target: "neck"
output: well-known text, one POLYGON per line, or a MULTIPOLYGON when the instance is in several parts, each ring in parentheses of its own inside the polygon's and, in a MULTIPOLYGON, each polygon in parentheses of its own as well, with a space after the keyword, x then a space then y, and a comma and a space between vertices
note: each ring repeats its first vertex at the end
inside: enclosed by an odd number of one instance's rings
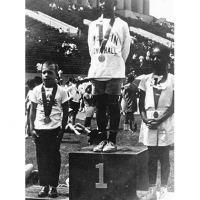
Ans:
POLYGON ((44 83, 44 85, 46 88, 50 88, 54 87, 56 83, 55 82, 53 83, 44 83))
POLYGON ((168 71, 167 73, 167 70, 156 70, 155 69, 154 74, 159 76, 163 75, 163 76, 167 75, 168 71))
POLYGON ((111 19, 115 17, 114 13, 112 12, 110 13, 105 13, 103 14, 103 18, 107 18, 111 19))

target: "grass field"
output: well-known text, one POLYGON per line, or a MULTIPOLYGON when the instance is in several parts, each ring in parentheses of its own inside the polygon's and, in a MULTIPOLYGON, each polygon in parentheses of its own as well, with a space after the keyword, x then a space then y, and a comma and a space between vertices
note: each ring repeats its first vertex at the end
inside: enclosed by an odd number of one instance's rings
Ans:
MULTIPOLYGON (((79 136, 75 135, 71 133, 65 133, 62 141, 60 150, 62 163, 61 164, 61 168, 59 180, 59 184, 65 184, 66 179, 69 177, 69 160, 68 153, 73 151, 73 152, 83 147, 88 146, 88 144, 87 140, 88 140, 87 136, 83 134, 79 136)), ((117 144, 119 145, 134 146, 143 145, 139 143, 138 142, 139 130, 141 122, 141 119, 139 115, 135 115, 135 119, 137 124, 138 130, 133 134, 128 131, 124 131, 123 128, 124 115, 121 115, 119 130, 117 137, 117 144)), ((35 145, 32 138, 30 136, 25 142, 25 154, 25 164, 27 164, 31 163, 34 165, 34 169, 37 169, 37 165, 35 149, 35 145)), ((174 150, 170 150, 170 162, 171 166, 170 171, 170 175, 168 183, 168 191, 170 192, 174 192, 174 150)), ((158 181, 156 182, 160 183, 160 163, 158 166, 158 177, 157 175, 158 181)), ((92 129, 96 128, 96 121, 94 118, 92 121, 92 129)), ((77 119, 76 123, 77 122, 84 124, 82 120, 77 119)))

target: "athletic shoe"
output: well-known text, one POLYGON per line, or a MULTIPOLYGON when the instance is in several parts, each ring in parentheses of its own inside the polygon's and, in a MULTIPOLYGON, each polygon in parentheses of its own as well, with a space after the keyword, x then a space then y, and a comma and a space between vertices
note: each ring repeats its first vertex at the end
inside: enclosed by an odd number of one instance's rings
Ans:
POLYGON ((107 141, 105 140, 103 141, 102 141, 92 150, 95 152, 102 152, 104 147, 107 143, 107 141))
POLYGON ((38 194, 38 197, 46 197, 47 196, 49 191, 49 187, 47 186, 43 186, 38 194))
POLYGON ((144 197, 141 198, 141 200, 157 200, 156 187, 155 185, 154 187, 150 187, 147 193, 144 197))
POLYGON ((110 141, 109 140, 105 146, 104 145, 103 152, 116 152, 117 150, 117 146, 113 143, 110 141))
POLYGON ((49 194, 48 192, 48 197, 49 197, 53 198, 58 197, 57 189, 55 187, 51 186, 50 185, 49 194))
POLYGON ((161 187, 160 192, 159 200, 165 200, 167 195, 167 187, 161 187))

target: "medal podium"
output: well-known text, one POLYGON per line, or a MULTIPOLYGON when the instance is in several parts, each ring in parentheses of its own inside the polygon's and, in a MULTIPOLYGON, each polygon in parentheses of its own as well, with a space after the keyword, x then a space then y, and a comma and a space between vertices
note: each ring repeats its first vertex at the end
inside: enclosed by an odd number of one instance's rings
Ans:
POLYGON ((80 151, 69 153, 69 194, 70 200, 135 200, 139 199, 136 194, 136 190, 147 190, 148 184, 148 155, 146 147, 118 147, 118 151, 113 153, 96 153, 92 151, 93 147, 91 146, 80 149, 80 151))

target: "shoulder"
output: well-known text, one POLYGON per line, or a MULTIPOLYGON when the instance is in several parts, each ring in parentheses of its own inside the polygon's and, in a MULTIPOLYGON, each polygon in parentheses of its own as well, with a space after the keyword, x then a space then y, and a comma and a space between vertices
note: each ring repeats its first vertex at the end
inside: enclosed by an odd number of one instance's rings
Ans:
POLYGON ((174 75, 170 73, 168 73, 168 80, 170 80, 170 82, 174 84, 174 75))
POLYGON ((40 92, 43 84, 41 84, 35 87, 34 88, 32 92, 32 93, 36 93, 40 92))
POLYGON ((120 18, 118 17, 117 16, 115 20, 117 25, 120 24, 124 27, 128 27, 128 26, 127 22, 126 22, 120 18))
POLYGON ((150 80, 153 74, 152 72, 151 74, 147 74, 143 75, 142 74, 141 81, 147 81, 149 78, 150 80))
POLYGON ((95 26, 99 21, 99 19, 92 21, 89 26, 92 27, 90 26, 95 26))
POLYGON ((168 80, 170 80, 174 82, 174 75, 170 73, 168 73, 168 80))

